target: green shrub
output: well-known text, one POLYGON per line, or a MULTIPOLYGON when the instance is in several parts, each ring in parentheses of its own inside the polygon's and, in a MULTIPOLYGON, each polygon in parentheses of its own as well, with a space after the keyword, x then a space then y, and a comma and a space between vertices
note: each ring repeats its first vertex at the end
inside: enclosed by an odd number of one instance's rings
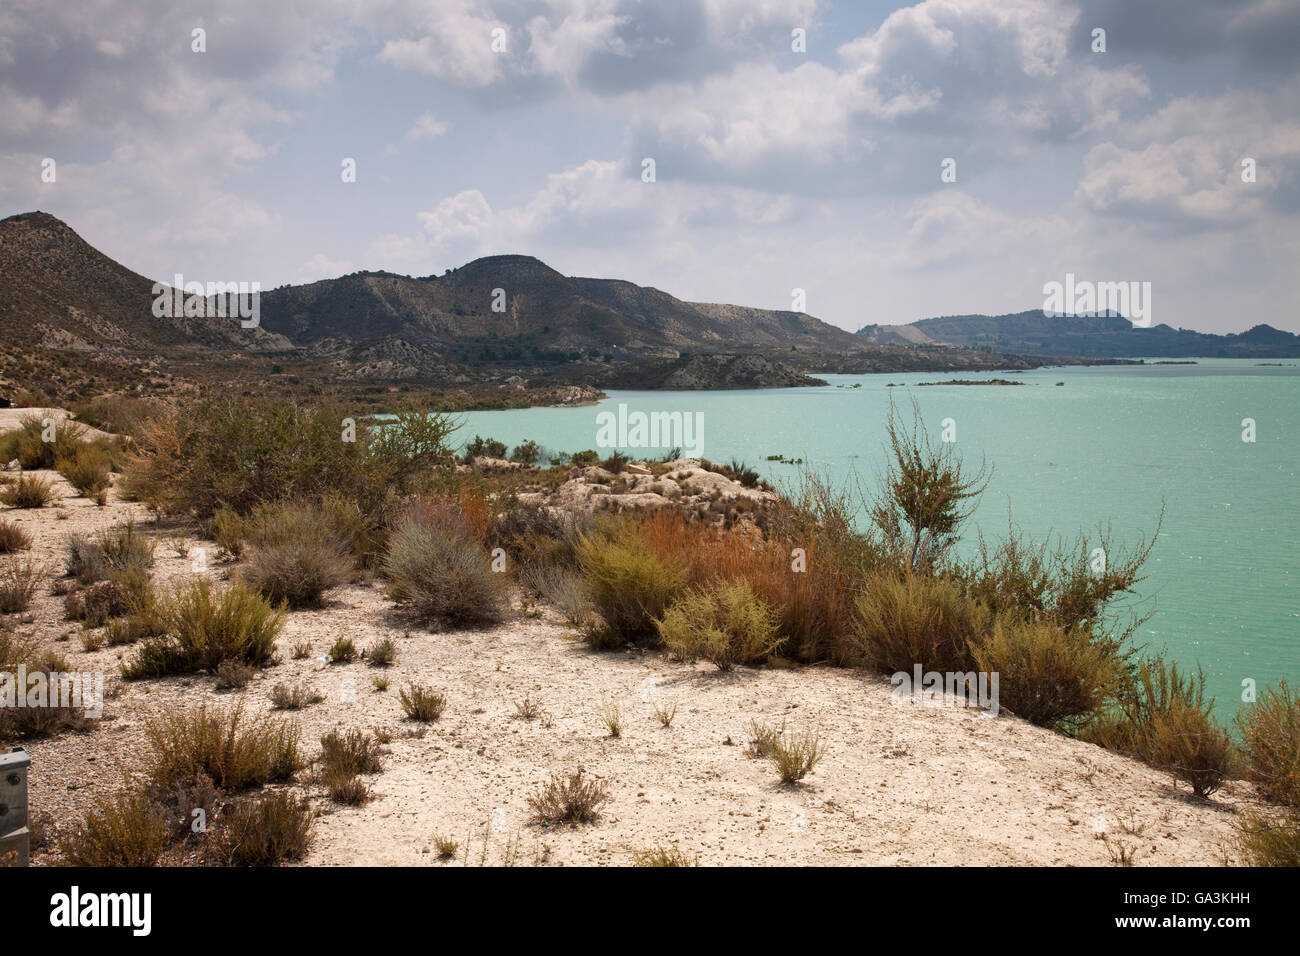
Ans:
POLYGON ((474 439, 465 445, 462 451, 463 458, 470 459, 484 457, 502 459, 506 457, 507 447, 504 443, 491 438, 485 439, 475 434, 474 439))
POLYGON ((264 502, 282 499, 317 499, 336 494, 356 502, 367 515, 380 516, 392 496, 412 488, 430 469, 447 457, 446 439, 458 426, 450 417, 403 409, 390 422, 358 421, 355 409, 328 400, 305 406, 277 397, 245 397, 197 401, 174 409, 163 409, 136 428, 136 452, 123 473, 123 490, 155 509, 171 513, 192 513, 206 520, 223 504, 243 516, 264 502))
POLYGON ((669 653, 682 660, 707 659, 723 672, 735 664, 760 664, 782 643, 778 619, 774 610, 755 596, 749 585, 743 579, 719 584, 709 590, 692 590, 677 599, 657 623, 662 643, 669 653))
POLYGON ((381 568, 389 581, 389 593, 395 600, 407 604, 427 626, 469 626, 498 623, 505 615, 507 587, 504 575, 493 571, 489 555, 481 540, 451 502, 437 499, 409 509, 398 522, 390 537, 381 568))
POLYGON ((957 586, 950 580, 915 574, 878 573, 867 577, 856 600, 858 619, 856 631, 851 637, 864 664, 886 672, 911 672, 918 663, 924 671, 965 672, 971 669, 970 642, 988 629, 990 616, 983 606, 966 600, 957 586))
POLYGON ((292 608, 319 606, 325 591, 350 581, 353 562, 344 544, 318 507, 304 502, 284 502, 260 506, 249 521, 249 537, 253 550, 242 572, 243 579, 275 603, 285 602, 292 608))
POLYGON ((149 775, 154 787, 164 791, 204 773, 222 790, 235 791, 289 778, 304 766, 299 753, 297 728, 269 717, 244 719, 242 702, 228 709, 208 708, 206 703, 189 710, 168 712, 145 719, 145 734, 150 746, 149 775))
POLYGON ((289 790, 258 794, 238 801, 225 810, 204 846, 204 860, 215 865, 237 867, 270 866, 303 858, 310 844, 315 813, 307 800, 298 797, 289 790))
POLYGON ((446 706, 446 696, 425 685, 411 684, 398 691, 401 705, 408 718, 422 722, 429 722, 439 719, 446 706))
POLYGON ((277 636, 284 623, 285 610, 272 607, 258 592, 238 582, 216 593, 206 578, 196 578, 180 584, 175 591, 159 599, 157 614, 166 636, 148 638, 140 645, 135 658, 122 667, 124 676, 131 679, 214 669, 227 659, 238 660, 253 668, 271 664, 277 636))
POLYGON ((59 850, 63 859, 71 865, 81 867, 148 867, 158 865, 170 837, 170 828, 164 813, 151 799, 147 790, 139 787, 97 797, 93 806, 59 841, 59 850))
POLYGON ((107 530, 98 535, 95 542, 107 571, 123 571, 133 568, 145 569, 153 566, 156 543, 154 538, 138 530, 132 518, 124 524, 107 530))
POLYGON ((101 447, 87 443, 78 443, 68 456, 57 458, 54 464, 56 469, 83 497, 92 498, 109 487, 111 462, 109 454, 101 447))
POLYGON ((1108 697, 1118 688, 1121 677, 1120 663, 1105 645, 1096 643, 1086 630, 1063 631, 1051 623, 999 618, 988 636, 973 643, 974 661, 977 671, 998 675, 998 706, 1024 719, 1043 726, 1076 729, 1092 719, 1108 697))
POLYGON ((653 555, 636 539, 635 532, 620 532, 611 537, 603 534, 581 537, 577 549, 578 561, 590 589, 592 601, 601 619, 587 627, 585 636, 592 647, 609 649, 628 643, 654 642, 659 637, 656 621, 663 618, 668 608, 685 590, 686 576, 682 569, 670 561, 653 555))
POLYGON ((66 419, 55 421, 51 410, 26 415, 20 420, 19 428, 0 436, 0 456, 6 462, 16 458, 23 469, 53 469, 58 458, 67 458, 74 455, 86 430, 84 425, 66 419), (45 441, 46 434, 52 437, 53 441, 45 441), (48 427, 44 423, 47 419, 52 424, 48 427))
POLYGON ((11 482, 0 489, 0 502, 17 509, 34 509, 43 507, 54 498, 53 485, 50 479, 40 476, 24 473, 18 476, 11 482))
POLYGON ((509 460, 529 465, 536 465, 541 456, 541 449, 536 441, 526 441, 516 446, 511 452, 509 460))
POLYGON ((1280 814, 1271 815, 1252 813, 1244 814, 1239 828, 1241 848, 1247 865, 1261 867, 1300 867, 1300 810, 1290 806, 1280 814))
POLYGON ((397 656, 396 645, 391 638, 384 638, 367 650, 367 659, 372 666, 381 667, 391 666, 395 661, 397 656))
POLYGON ((245 521, 240 515, 223 504, 213 514, 207 529, 208 536, 216 543, 219 549, 237 560, 242 555, 246 532, 245 521))
POLYGON ((1239 709, 1237 719, 1243 750, 1248 762, 1248 775, 1268 798, 1295 807, 1300 807, 1300 692, 1293 691, 1283 679, 1277 688, 1267 687, 1260 699, 1239 709))
POLYGON ((328 653, 330 663, 349 663, 355 660, 357 656, 357 650, 355 644, 351 638, 341 637, 335 640, 328 653))
POLYGON ((1229 734, 1212 719, 1213 699, 1204 698, 1205 674, 1198 668, 1195 677, 1181 672, 1176 665, 1156 656, 1139 663, 1134 673, 1116 695, 1115 703, 1101 718, 1085 729, 1085 738, 1108 748, 1130 754, 1154 766, 1167 770, 1190 785, 1197 796, 1205 797, 1217 790, 1230 770, 1232 753, 1229 734))

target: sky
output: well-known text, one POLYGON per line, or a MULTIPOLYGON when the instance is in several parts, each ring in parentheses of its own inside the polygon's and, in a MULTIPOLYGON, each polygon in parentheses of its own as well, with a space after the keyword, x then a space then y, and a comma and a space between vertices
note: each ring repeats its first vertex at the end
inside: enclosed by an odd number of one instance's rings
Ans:
POLYGON ((1047 282, 1151 282, 1151 323, 1216 332, 1241 331, 1261 322, 1300 333, 1300 3, 1295 0, 928 0, 908 6, 871 0, 287 0, 220 3, 3 0, 0 4, 0 216, 39 209, 57 215, 103 253, 152 279, 259 282, 263 290, 370 269, 424 277, 490 254, 532 254, 567 275, 628 279, 688 299, 789 310, 801 289, 807 312, 847 329, 946 315, 1042 309, 1047 282))

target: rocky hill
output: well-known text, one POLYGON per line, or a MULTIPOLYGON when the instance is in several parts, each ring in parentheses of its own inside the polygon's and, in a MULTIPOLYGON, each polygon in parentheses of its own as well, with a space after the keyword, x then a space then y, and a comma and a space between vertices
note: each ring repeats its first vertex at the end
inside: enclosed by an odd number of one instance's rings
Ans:
POLYGON ((918 345, 944 345, 1038 356, 1127 357, 1215 357, 1274 358, 1300 356, 1300 337, 1262 324, 1240 334, 1221 335, 1174 328, 1164 323, 1147 328, 1135 327, 1128 319, 1117 315, 1079 316, 1045 316, 1041 309, 1008 315, 966 315, 929 318, 904 326, 865 326, 856 334, 872 344, 887 345, 907 340, 918 345))

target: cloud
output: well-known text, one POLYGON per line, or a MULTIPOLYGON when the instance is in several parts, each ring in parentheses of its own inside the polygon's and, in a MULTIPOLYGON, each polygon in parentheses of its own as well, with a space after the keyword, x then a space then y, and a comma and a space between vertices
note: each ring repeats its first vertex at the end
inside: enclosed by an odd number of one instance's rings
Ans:
POLYGON ((1293 214, 1300 210, 1300 118, 1300 84, 1299 80, 1267 96, 1236 91, 1218 96, 1181 96, 1122 133, 1118 140, 1095 145, 1084 157, 1084 172, 1075 197, 1092 213, 1175 229, 1234 228, 1274 213, 1293 214), (1243 182, 1243 159, 1255 160, 1255 182, 1243 182))
POLYGON ((437 119, 430 113, 425 113, 418 117, 415 123, 405 134, 407 139, 413 141, 419 141, 434 138, 445 134, 450 127, 448 123, 437 119))

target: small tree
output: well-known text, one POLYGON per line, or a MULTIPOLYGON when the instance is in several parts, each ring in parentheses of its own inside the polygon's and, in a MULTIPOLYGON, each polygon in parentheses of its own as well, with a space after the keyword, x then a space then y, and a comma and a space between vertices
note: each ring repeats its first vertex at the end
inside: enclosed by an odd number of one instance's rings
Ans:
POLYGON ((957 541, 959 529, 974 511, 991 475, 983 460, 976 474, 968 474, 961 459, 951 443, 932 444, 924 427, 919 409, 913 401, 913 420, 910 430, 904 427, 891 400, 890 412, 886 427, 890 460, 881 488, 872 503, 871 518, 884 536, 886 545, 913 571, 923 571, 933 567, 957 541))

